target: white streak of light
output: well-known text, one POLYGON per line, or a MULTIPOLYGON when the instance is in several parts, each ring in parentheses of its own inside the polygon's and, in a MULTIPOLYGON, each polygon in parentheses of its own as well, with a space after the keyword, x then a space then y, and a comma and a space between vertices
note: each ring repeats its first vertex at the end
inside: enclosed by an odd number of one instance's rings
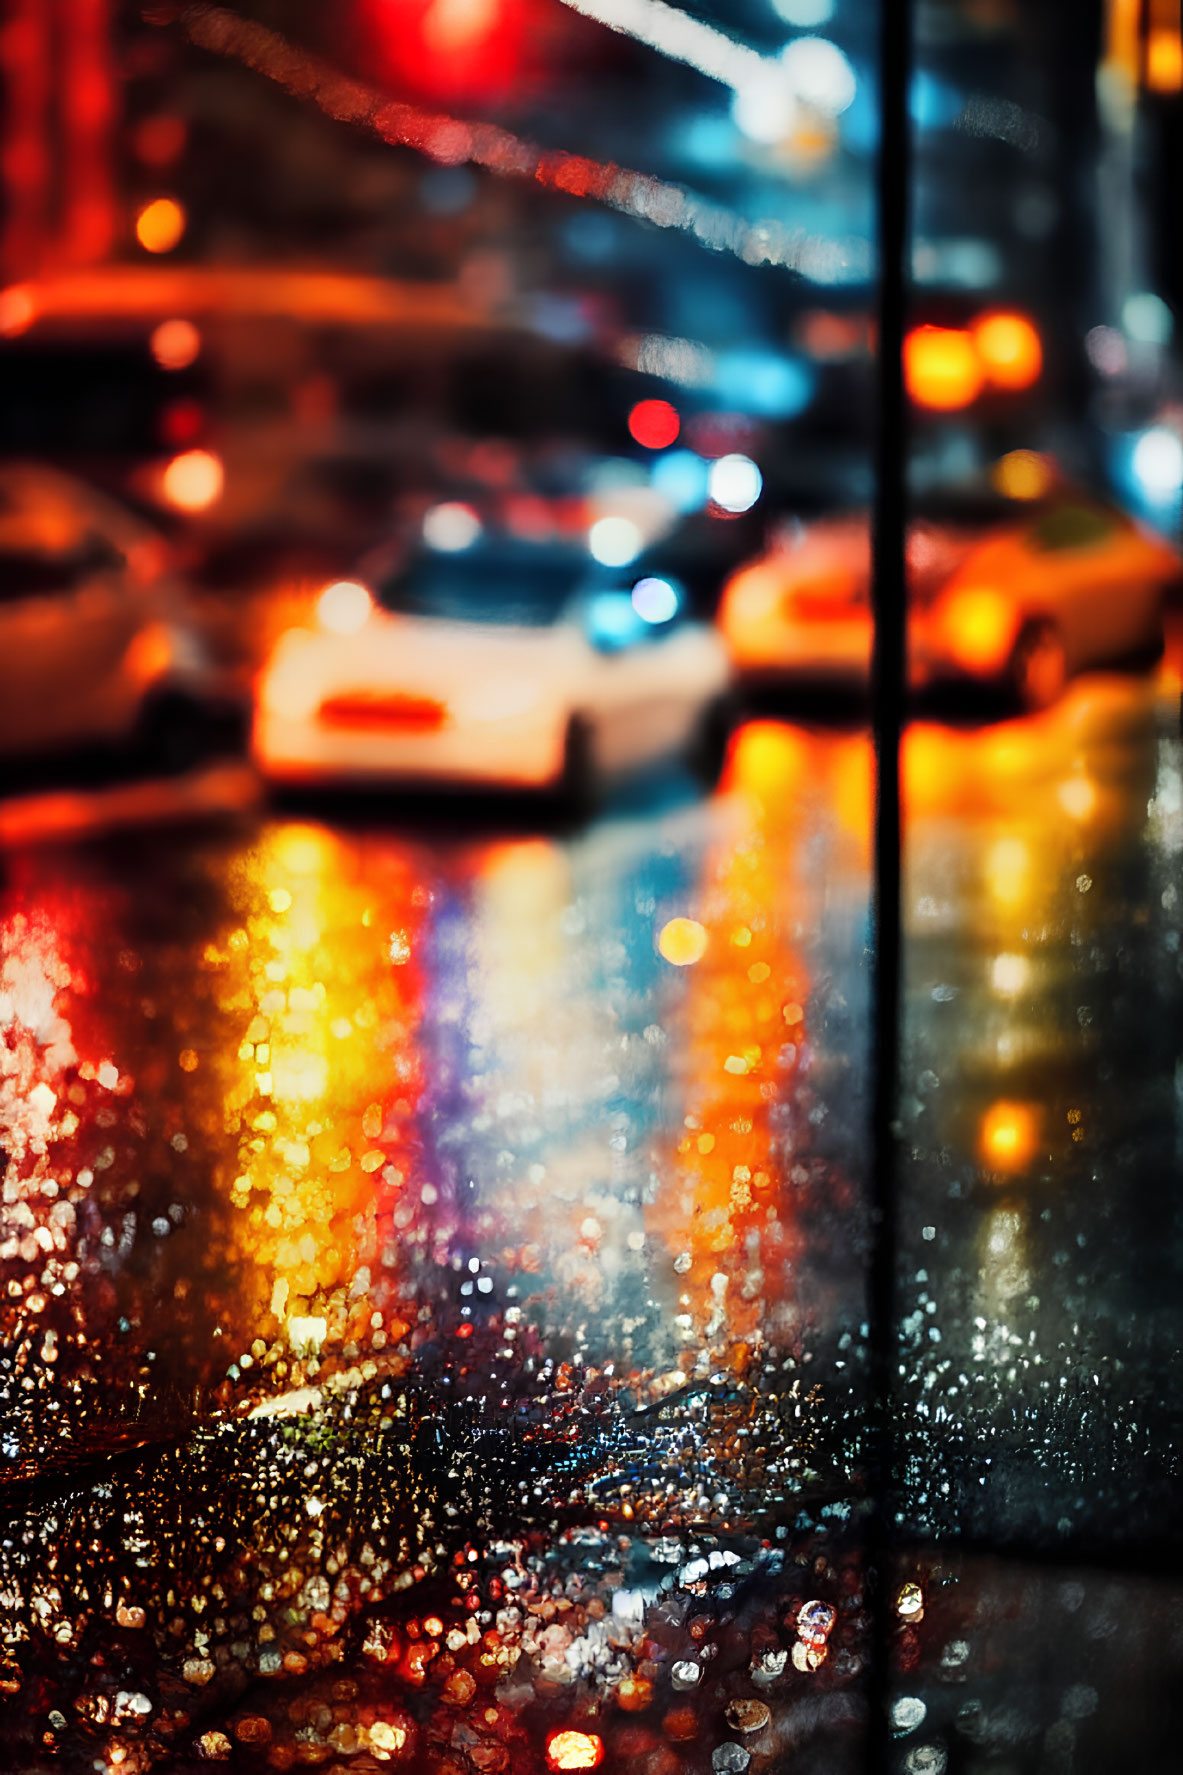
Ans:
POLYGON ((660 0, 563 0, 571 9, 616 31, 645 43, 674 60, 682 62, 736 90, 765 73, 770 65, 757 51, 737 43, 719 31, 660 0))

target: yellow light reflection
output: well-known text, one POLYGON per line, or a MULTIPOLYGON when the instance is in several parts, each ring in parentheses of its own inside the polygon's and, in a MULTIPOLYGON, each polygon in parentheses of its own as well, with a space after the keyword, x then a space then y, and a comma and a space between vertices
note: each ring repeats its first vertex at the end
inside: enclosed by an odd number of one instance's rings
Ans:
MULTIPOLYGON (((470 1002, 466 1023, 470 1041, 481 1051, 481 1087, 497 1118, 523 1119, 529 1129, 547 1128, 558 1105, 573 1125, 567 1138, 533 1146, 508 1171, 501 1189, 502 1261, 530 1275, 545 1266, 553 1272, 566 1299, 594 1303, 603 1295, 605 1275, 633 1222, 605 1181, 603 1136, 578 1110, 595 1101, 606 1042, 616 1044, 612 1018, 587 978, 595 952, 581 941, 582 913, 574 888, 571 851, 548 841, 535 839, 491 845, 469 859, 474 901, 464 987, 470 1002)), ((504 1330, 507 1349, 518 1335, 512 1322, 504 1330)))
POLYGON ((996 841, 989 850, 985 862, 985 871, 987 883, 994 898, 1005 906, 1017 906, 1028 892, 1031 872, 1031 856, 1027 842, 1017 837, 1009 836, 996 841))
POLYGON ((1027 1221, 1023 1212, 1012 1204, 994 1210, 984 1217, 979 1237, 978 1258, 979 1262, 978 1279, 979 1299, 986 1318, 993 1320, 1005 1313, 1016 1297, 1027 1292, 1030 1286, 1027 1221))
POLYGON ((1146 83, 1149 90, 1159 93, 1170 94, 1183 90, 1183 37, 1180 33, 1177 2, 1174 6, 1174 21, 1151 28, 1146 45, 1146 83))
POLYGON ((546 1022, 554 980, 561 975, 566 944, 560 917, 570 901, 571 882, 568 858, 557 845, 541 839, 491 846, 480 858, 476 880, 478 903, 476 942, 484 1006, 499 1035, 546 1022))
POLYGON ((991 1105, 982 1119, 979 1134, 979 1150, 984 1163, 991 1169, 1009 1172, 1022 1170, 1029 1164, 1038 1146, 1041 1116, 1037 1105, 1003 1100, 991 1105))
POLYGON ((1094 784, 1087 776, 1077 775, 1060 784, 1057 794, 1060 804, 1071 817, 1080 822, 1087 821, 1095 811, 1097 803, 1097 792, 1094 784))
POLYGON ((792 793, 808 766, 809 742, 803 731, 772 721, 747 722, 735 737, 723 787, 740 786, 747 797, 775 800, 792 793))
POLYGON ((1015 954, 1001 954, 995 957, 991 969, 991 980, 994 990, 1003 996, 1012 997, 1021 992, 1027 984, 1030 971, 1026 958, 1015 954))
POLYGON ((392 1236, 392 1215, 418 1184, 404 1127, 418 1097, 419 1080, 411 1042, 418 1001, 419 971, 414 961, 421 918, 410 854, 387 850, 367 881, 355 850, 316 826, 287 826, 269 830, 247 862, 240 888, 247 916, 225 945, 231 1002, 240 1009, 224 1099, 227 1124, 239 1130, 238 1162, 230 1200, 242 1213, 242 1242, 258 1268, 260 1313, 271 1312, 296 1355, 387 1342, 381 1263, 392 1236), (389 948, 393 928, 401 932, 411 953, 403 965, 392 964, 389 948))

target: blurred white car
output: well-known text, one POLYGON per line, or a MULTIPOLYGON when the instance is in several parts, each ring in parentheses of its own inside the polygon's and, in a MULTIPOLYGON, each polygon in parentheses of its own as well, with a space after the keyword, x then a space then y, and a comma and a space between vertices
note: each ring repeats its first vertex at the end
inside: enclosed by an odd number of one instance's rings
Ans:
POLYGON ((478 535, 459 523, 443 548, 425 548, 401 571, 368 582, 336 582, 318 600, 319 632, 295 629, 282 637, 260 679, 253 739, 254 759, 272 781, 282 784, 436 782, 581 792, 598 781, 680 752, 709 751, 726 719, 730 671, 720 639, 709 625, 682 619, 677 586, 652 574, 637 581, 597 566, 580 548, 478 535))
POLYGON ((0 760, 40 760, 67 753, 133 749, 142 763, 172 768, 188 762, 229 711, 224 692, 166 574, 166 545, 156 533, 87 485, 36 463, 0 464, 0 760))

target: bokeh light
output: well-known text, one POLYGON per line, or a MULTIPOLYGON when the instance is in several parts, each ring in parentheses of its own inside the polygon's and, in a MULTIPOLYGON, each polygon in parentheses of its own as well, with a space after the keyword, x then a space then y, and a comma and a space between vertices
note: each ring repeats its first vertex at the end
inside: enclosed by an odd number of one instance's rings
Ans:
POLYGON ((849 108, 857 95, 857 80, 849 61, 841 49, 827 39, 803 36, 789 44, 782 53, 781 62, 789 80, 790 89, 796 98, 827 116, 838 116, 849 108))
POLYGON ((179 511, 199 512, 213 505, 222 495, 224 483, 224 469, 220 458, 212 452, 201 449, 193 449, 177 455, 165 467, 162 477, 162 488, 165 499, 179 511))
POLYGON ((1046 456, 1028 449, 1017 449, 1007 453, 996 462, 991 472, 992 484, 1007 497, 1018 500, 1038 500, 1050 490, 1055 478, 1054 466, 1046 456))
POLYGON ((1122 305, 1121 318, 1125 334, 1135 343, 1162 346, 1169 344, 1174 328, 1174 317, 1168 304, 1154 292, 1142 291, 1129 295, 1122 305))
POLYGON ((739 514, 749 510, 759 498, 763 484, 761 472, 755 462, 745 455, 731 452, 715 461, 709 470, 708 487, 710 499, 724 511, 739 514))
POLYGON ((634 520, 621 516, 606 516, 593 523, 588 533, 588 548, 594 559, 602 565, 611 567, 625 565, 636 558, 643 545, 642 533, 634 520))
POLYGON ((0 292, 0 336, 16 337, 28 330, 35 320, 37 311, 34 293, 27 285, 12 285, 0 292))
POLYGON ((1134 448, 1131 461, 1133 472, 1145 493, 1152 498, 1165 499, 1177 495, 1183 487, 1183 440, 1170 428, 1159 426, 1148 429, 1142 434, 1134 448))
POLYGON ((979 1150, 984 1162, 993 1169, 1000 1171, 1013 1171, 1022 1169, 1029 1163, 1037 1147, 1039 1131, 1039 1112, 1033 1105, 1005 1100, 994 1103, 982 1118, 979 1136, 979 1150))
POLYGON ((183 318, 172 318, 162 322, 153 330, 148 344, 155 360, 163 369, 178 370, 188 367, 195 361, 201 350, 201 335, 193 323, 183 318))
POLYGON ((782 67, 771 65, 758 70, 737 87, 732 101, 732 116, 737 129, 751 141, 767 145, 780 143, 795 126, 798 116, 798 104, 787 75, 782 67))
POLYGON ((1024 315, 999 311, 980 317, 971 330, 972 339, 989 383, 1001 388, 1020 389, 1032 386, 1039 378, 1043 365, 1043 351, 1039 334, 1033 323, 1024 315))
POLYGON ((991 983, 994 990, 1003 997, 1013 997, 1024 989, 1029 979, 1030 969, 1026 958, 1012 953, 1002 953, 995 957, 991 966, 991 983))
POLYGON ((704 925, 683 915, 668 920, 662 928, 658 938, 658 950, 662 957, 673 966, 683 967, 692 965, 701 960, 708 946, 708 935, 704 925))
POLYGON ((827 23, 833 15, 835 0, 772 0, 775 13, 786 23, 801 29, 814 29, 827 23))
POLYGON ((1150 30, 1146 45, 1146 83, 1149 90, 1162 94, 1172 94, 1183 91, 1183 39, 1177 22, 1172 25, 1154 27, 1150 30))
POLYGON ((679 598, 676 588, 667 580, 653 575, 640 579, 634 586, 631 595, 632 607, 646 623, 659 624, 671 621, 679 607, 679 598))
POLYGON ((657 450, 664 449, 676 440, 680 429, 680 419, 676 410, 667 400, 649 399, 637 403, 630 411, 628 422, 629 431, 636 442, 647 448, 657 450))
POLYGON ((349 636, 357 633, 365 625, 373 609, 373 599, 367 587, 358 581, 342 580, 329 584, 322 592, 317 603, 317 618, 322 628, 339 636, 349 636))
POLYGON ((685 449, 674 449, 659 456, 652 462, 651 483, 654 489, 670 502, 677 511, 684 513, 700 509, 708 501, 708 463, 693 451, 685 449))
POLYGON ((482 526, 479 516, 472 507, 460 502, 445 502, 431 508, 425 515, 422 526, 423 536, 428 546, 440 552, 457 553, 468 549, 481 533, 482 526))
POLYGON ((135 230, 137 241, 147 251, 153 254, 166 254, 180 242, 185 230, 187 219, 184 208, 173 198, 161 197, 145 205, 136 215, 135 230))
POLYGON ((552 1769, 566 1771, 595 1769, 602 1760, 604 1752, 603 1742, 599 1735, 571 1729, 567 1729, 552 1733, 547 1742, 547 1760, 552 1769))
POLYGON ((1128 369, 1129 356, 1126 341, 1119 329, 1109 326, 1095 326, 1088 331, 1085 338, 1085 348, 1089 361, 1099 374, 1108 377, 1120 376, 1128 369))
POLYGON ((969 405, 980 394, 984 381, 984 372, 971 336, 964 330, 924 325, 913 330, 906 337, 904 347, 904 373, 907 392, 917 405, 939 411, 953 411, 969 405))

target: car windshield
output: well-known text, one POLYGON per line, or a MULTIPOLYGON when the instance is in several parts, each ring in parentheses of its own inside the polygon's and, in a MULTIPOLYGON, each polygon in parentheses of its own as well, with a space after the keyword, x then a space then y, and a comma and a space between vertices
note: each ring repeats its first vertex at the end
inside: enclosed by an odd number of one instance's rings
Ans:
POLYGON ((405 569, 378 583, 378 600, 389 612, 452 621, 543 627, 556 622, 587 572, 587 559, 571 551, 547 548, 480 546, 453 553, 440 551, 417 555, 405 569))

